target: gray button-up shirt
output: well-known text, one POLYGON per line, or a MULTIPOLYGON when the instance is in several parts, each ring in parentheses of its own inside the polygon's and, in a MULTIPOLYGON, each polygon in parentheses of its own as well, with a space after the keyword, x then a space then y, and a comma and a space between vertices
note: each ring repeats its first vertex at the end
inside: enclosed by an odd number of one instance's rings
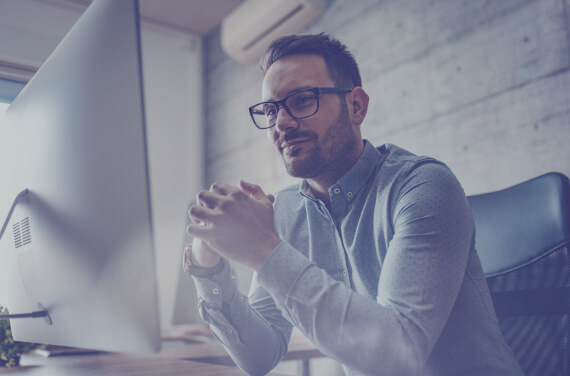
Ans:
POLYGON ((416 156, 389 143, 377 149, 365 141, 365 148, 359 160, 337 183, 330 187, 331 210, 313 196, 306 182, 285 189, 276 195, 275 214, 276 232, 283 241, 274 249, 253 281, 248 299, 239 293, 227 264, 222 272, 208 278, 194 278, 198 291, 200 313, 240 367, 250 375, 263 375, 274 367, 285 353, 293 324, 314 342, 322 352, 344 364, 347 375, 523 375, 500 333, 489 292, 474 245, 474 222, 465 194, 451 171, 443 164, 431 158, 416 156))

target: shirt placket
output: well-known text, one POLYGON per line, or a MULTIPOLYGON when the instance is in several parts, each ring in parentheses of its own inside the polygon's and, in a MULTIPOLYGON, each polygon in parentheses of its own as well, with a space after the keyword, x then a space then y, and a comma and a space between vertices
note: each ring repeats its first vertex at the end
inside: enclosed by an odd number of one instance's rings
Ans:
POLYGON ((350 288, 351 287, 350 274, 347 262, 347 252, 342 234, 342 230, 340 222, 337 218, 340 215, 346 210, 347 202, 340 187, 336 184, 330 188, 332 214, 323 204, 323 209, 324 209, 333 229, 335 236, 335 240, 337 245, 336 249, 339 253, 336 258, 338 261, 338 272, 346 286, 350 288))

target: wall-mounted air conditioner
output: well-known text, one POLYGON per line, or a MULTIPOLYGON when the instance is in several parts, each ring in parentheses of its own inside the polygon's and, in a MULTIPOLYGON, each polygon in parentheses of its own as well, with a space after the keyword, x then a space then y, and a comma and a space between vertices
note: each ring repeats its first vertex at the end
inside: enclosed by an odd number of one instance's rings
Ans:
POLYGON ((224 19, 221 24, 221 46, 229 56, 238 61, 248 63, 254 62, 261 57, 271 42, 279 37, 300 32, 323 14, 326 8, 327 0, 246 0, 224 19))

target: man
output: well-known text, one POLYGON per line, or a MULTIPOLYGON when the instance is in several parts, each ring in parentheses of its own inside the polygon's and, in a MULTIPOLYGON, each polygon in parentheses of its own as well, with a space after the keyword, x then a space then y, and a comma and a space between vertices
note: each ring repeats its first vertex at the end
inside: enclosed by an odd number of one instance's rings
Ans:
POLYGON ((197 195, 197 204, 188 210, 192 223, 186 231, 196 239, 185 250, 185 269, 195 278, 201 315, 238 365, 248 374, 261 375, 271 370, 285 353, 293 324, 325 354, 340 361, 349 375, 523 375, 500 333, 490 296, 474 246, 474 224, 465 194, 448 167, 433 159, 414 155, 391 144, 376 149, 361 137, 360 127, 367 113, 368 101, 355 60, 342 43, 323 34, 280 38, 269 48, 264 61, 263 102, 249 108, 255 126, 266 129, 289 174, 304 180, 274 196, 265 194, 261 187, 241 181, 238 187, 218 183, 197 195), (227 259, 249 266, 256 271, 248 299, 238 292, 227 259))

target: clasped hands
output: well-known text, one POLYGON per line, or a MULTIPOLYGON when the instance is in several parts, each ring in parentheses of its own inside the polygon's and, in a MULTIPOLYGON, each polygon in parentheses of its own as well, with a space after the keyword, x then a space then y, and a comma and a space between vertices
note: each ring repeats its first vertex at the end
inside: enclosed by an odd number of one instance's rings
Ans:
POLYGON ((209 191, 200 191, 197 196, 196 205, 190 207, 188 213, 192 222, 186 229, 187 233, 194 238, 193 249, 193 260, 198 260, 198 264, 208 264, 208 260, 218 260, 220 256, 245 265, 257 271, 261 268, 266 258, 273 249, 281 240, 275 233, 274 226, 273 195, 266 195, 260 186, 240 181, 237 187, 228 184, 216 183, 212 185, 209 191))

